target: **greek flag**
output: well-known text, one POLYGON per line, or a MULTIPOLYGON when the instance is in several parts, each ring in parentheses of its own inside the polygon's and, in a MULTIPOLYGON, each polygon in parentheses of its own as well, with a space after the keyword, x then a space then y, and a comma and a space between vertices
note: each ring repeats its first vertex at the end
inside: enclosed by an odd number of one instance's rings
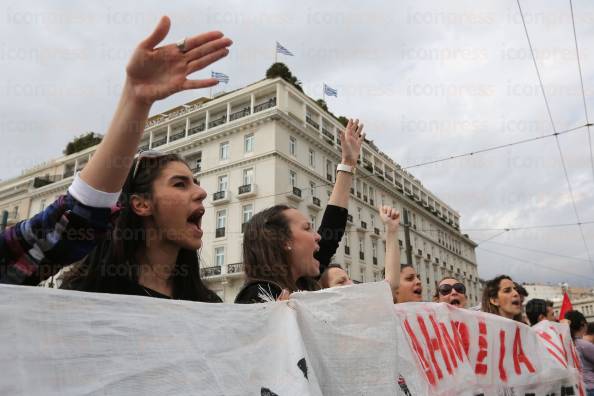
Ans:
POLYGON ((337 90, 332 88, 329 86, 325 84, 324 85, 324 94, 328 96, 332 96, 337 97, 337 90))
POLYGON ((276 42, 276 52, 279 53, 290 56, 295 56, 289 50, 284 47, 278 42, 276 42))
POLYGON ((227 84, 229 81, 229 76, 223 73, 211 71, 211 77, 216 79, 220 82, 227 84))

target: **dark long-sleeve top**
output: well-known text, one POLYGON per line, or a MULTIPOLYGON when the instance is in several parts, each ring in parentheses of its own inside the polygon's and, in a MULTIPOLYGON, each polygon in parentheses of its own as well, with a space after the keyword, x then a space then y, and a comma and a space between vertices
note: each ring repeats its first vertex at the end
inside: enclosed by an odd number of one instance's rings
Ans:
MULTIPOLYGON (((327 205, 318 231, 321 237, 319 244, 321 248, 313 255, 320 262, 320 275, 324 272, 330 263, 332 258, 337 250, 345 231, 348 213, 348 209, 333 205, 327 205)), ((278 284, 271 280, 253 280, 248 279, 246 283, 240 291, 235 300, 235 303, 261 303, 267 301, 260 296, 265 295, 270 299, 276 300, 282 292, 282 287, 278 284)))

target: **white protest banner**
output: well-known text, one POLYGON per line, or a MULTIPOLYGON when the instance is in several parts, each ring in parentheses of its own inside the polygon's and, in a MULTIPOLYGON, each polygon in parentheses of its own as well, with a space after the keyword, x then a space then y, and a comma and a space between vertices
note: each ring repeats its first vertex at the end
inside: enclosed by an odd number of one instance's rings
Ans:
POLYGON ((544 322, 533 328, 489 314, 459 309, 444 304, 424 303, 392 304, 391 292, 385 281, 308 293, 294 293, 288 302, 249 305, 209 304, 131 296, 99 294, 28 287, 0 286, 0 394, 5 395, 154 395, 392 395, 406 393, 414 395, 585 395, 578 368, 579 360, 566 325, 544 322))
POLYGON ((384 395, 396 393, 397 357, 394 331, 396 324, 389 288, 385 282, 313 293, 295 293, 289 302, 247 305, 213 304, 166 300, 136 296, 98 294, 30 287, 0 286, 0 395, 193 395, 384 395))
POLYGON ((407 303, 394 306, 400 322, 398 351, 401 365, 400 370, 409 392, 414 395, 422 394, 441 395, 581 395, 585 394, 579 370, 580 362, 571 339, 568 326, 550 322, 543 322, 533 328, 523 324, 481 312, 459 309, 446 304, 422 303, 407 303))

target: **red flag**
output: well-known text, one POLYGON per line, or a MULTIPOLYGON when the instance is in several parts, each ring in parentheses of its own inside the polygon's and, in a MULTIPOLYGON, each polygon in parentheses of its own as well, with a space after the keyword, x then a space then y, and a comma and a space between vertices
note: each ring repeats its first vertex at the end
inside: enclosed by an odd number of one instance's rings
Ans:
POLYGON ((559 320, 560 320, 564 319, 565 315, 565 313, 572 310, 572 305, 568 295, 567 292, 564 292, 562 304, 560 309, 559 320))

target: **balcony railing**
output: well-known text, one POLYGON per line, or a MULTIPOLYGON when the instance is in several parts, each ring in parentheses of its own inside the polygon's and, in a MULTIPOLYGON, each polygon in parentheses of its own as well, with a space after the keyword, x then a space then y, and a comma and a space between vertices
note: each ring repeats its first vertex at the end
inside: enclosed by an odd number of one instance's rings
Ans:
POLYGON ((226 236, 225 235, 225 227, 218 227, 220 228, 216 228, 215 233, 215 237, 217 238, 226 236))
POLYGON ((224 115, 219 118, 209 122, 209 128, 213 128, 220 125, 224 124, 227 120, 227 116, 225 115, 224 115))
POLYGON ((74 169, 69 169, 65 171, 63 175, 63 178, 67 178, 73 176, 74 174, 74 169))
POLYGON ((360 260, 364 260, 364 254, 363 252, 359 252, 359 256, 360 260))
POLYGON ((178 140, 185 137, 185 131, 183 131, 170 135, 170 142, 177 140, 178 140))
POLYGON ((394 180, 394 179, 389 173, 385 173, 385 178, 391 182, 395 181, 394 180))
POLYGON ((314 196, 313 198, 312 196, 312 200, 313 204, 319 207, 321 207, 321 202, 319 198, 314 196))
POLYGON ((369 200, 370 205, 374 206, 374 201, 371 197, 369 200))
POLYGON ((309 125, 313 127, 317 130, 319 130, 319 124, 312 119, 310 115, 306 115, 306 121, 309 125))
POLYGON ((243 194, 248 193, 252 191, 252 184, 245 184, 247 185, 243 185, 238 188, 238 194, 243 194))
POLYGON ((140 146, 139 147, 139 151, 141 152, 149 150, 149 145, 148 143, 140 146))
POLYGON ((363 221, 361 221, 361 228, 366 229, 367 229, 367 223, 363 221))
POLYGON ((193 127, 188 130, 188 135, 192 135, 205 130, 205 123, 202 123, 198 125, 193 127))
POLYGON ((272 97, 267 101, 255 106, 254 107, 254 113, 259 112, 272 107, 276 106, 276 97, 272 97))
POLYGON ((302 192, 300 188, 296 187, 292 187, 292 193, 296 196, 300 197, 302 196, 302 192))
POLYGON ((348 246, 344 246, 344 249, 345 255, 350 255, 350 247, 348 246))
POLYGON ((229 274, 240 273, 244 271, 244 267, 243 263, 231 263, 233 264, 228 264, 227 269, 227 273, 229 274))
POLYGON ((232 121, 250 115, 250 111, 249 107, 244 108, 244 109, 231 114, 230 115, 230 121, 232 121))
POLYGON ((374 234, 379 235, 380 235, 380 229, 376 227, 374 229, 374 234))
POLYGON ((157 140, 154 140, 152 143, 152 148, 157 147, 163 145, 167 143, 167 139, 168 138, 164 137, 157 140))
POLYGON ((218 191, 213 194, 213 201, 215 201, 223 199, 226 197, 226 191, 218 191))
POLYGON ((221 275, 221 266, 214 266, 210 267, 200 268, 200 276, 204 278, 212 276, 221 275))
POLYGON ((367 195, 363 195, 363 200, 366 202, 368 202, 368 196, 367 195))
POLYGON ((34 178, 33 187, 35 188, 39 188, 53 183, 57 181, 62 180, 62 175, 53 175, 51 176, 46 176, 36 177, 34 178))
POLYGON ((357 198, 361 198, 361 193, 362 192, 358 191, 356 193, 357 198))
POLYGON ((191 167, 191 171, 194 173, 197 173, 201 171, 201 164, 200 163, 196 164, 192 169, 191 167))

